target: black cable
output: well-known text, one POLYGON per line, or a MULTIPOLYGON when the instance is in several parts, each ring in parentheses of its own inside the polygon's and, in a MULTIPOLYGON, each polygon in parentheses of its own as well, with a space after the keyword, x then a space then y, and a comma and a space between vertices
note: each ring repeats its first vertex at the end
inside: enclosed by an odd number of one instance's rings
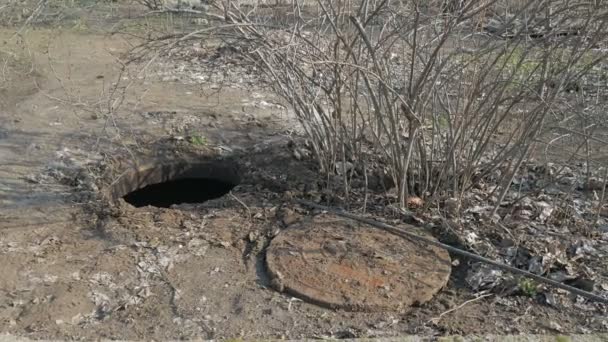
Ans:
POLYGON ((344 211, 340 209, 331 208, 308 201, 299 199, 293 199, 298 203, 313 208, 325 211, 340 216, 358 221, 384 230, 388 232, 402 237, 409 238, 434 246, 441 248, 453 253, 503 269, 512 273, 519 274, 554 287, 560 288, 594 301, 608 304, 608 299, 598 295, 550 279, 530 272, 489 259, 473 253, 468 252, 440 242, 432 240, 404 230, 375 220, 364 218, 358 216, 344 211))

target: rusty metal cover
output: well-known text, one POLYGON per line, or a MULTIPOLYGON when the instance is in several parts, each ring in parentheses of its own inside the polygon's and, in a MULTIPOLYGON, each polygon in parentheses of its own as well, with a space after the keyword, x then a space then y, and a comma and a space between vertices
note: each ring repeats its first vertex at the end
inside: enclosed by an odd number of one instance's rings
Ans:
MULTIPOLYGON (((402 311, 413 304, 426 302, 443 287, 447 284, 451 269, 451 261, 448 253, 444 250, 405 239, 351 220, 339 218, 324 214, 306 222, 292 226, 280 233, 271 243, 267 251, 267 265, 274 287, 316 304, 336 309, 355 311, 402 311)), ((404 229, 417 229, 411 225, 404 229)))

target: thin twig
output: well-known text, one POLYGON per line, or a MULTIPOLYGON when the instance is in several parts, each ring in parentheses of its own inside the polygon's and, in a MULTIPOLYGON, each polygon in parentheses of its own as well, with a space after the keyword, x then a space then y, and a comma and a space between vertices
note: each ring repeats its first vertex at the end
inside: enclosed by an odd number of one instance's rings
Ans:
POLYGON ((230 197, 237 201, 239 204, 243 206, 248 214, 248 218, 251 225, 252 216, 250 208, 241 200, 231 192, 230 193, 230 197))
POLYGON ((429 322, 433 323, 434 325, 438 324, 442 317, 450 313, 460 309, 469 304, 475 302, 493 295, 492 293, 486 293, 472 299, 468 300, 457 306, 442 313, 438 316, 430 319, 429 322))

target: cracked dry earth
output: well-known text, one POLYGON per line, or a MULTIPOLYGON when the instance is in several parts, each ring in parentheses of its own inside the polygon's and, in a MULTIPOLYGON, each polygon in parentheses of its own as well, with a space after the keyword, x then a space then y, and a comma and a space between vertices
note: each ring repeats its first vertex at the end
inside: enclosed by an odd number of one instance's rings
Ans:
MULTIPOLYGON (((102 337, 120 339, 376 337, 410 334, 440 335, 445 334, 525 333, 555 332, 557 321, 561 331, 574 333, 600 329, 595 312, 566 312, 534 302, 533 298, 517 297, 509 304, 494 295, 477 300, 451 314, 439 315, 473 298, 475 294, 462 285, 463 270, 455 268, 447 286, 432 301, 403 312, 356 313, 322 308, 271 289, 263 264, 263 252, 278 231, 310 214, 305 210, 285 205, 285 191, 304 191, 318 180, 312 162, 296 160, 287 148, 293 123, 284 110, 272 103, 262 91, 232 87, 211 89, 162 77, 141 79, 129 88, 122 108, 110 118, 97 115, 119 73, 116 58, 128 45, 119 37, 90 33, 37 29, 26 34, 25 43, 11 48, 29 54, 32 63, 15 64, 10 86, 0 93, 0 332, 35 338, 90 339, 102 337), (176 208, 135 208, 123 203, 109 205, 97 197, 121 173, 119 160, 137 157, 162 158, 195 154, 199 158, 233 156, 245 167, 246 179, 231 195, 199 205, 183 205, 176 208), (189 146, 182 137, 203 134, 207 142, 204 147, 189 146)), ((4 41, 13 35, 11 30, 0 31, 4 41)))

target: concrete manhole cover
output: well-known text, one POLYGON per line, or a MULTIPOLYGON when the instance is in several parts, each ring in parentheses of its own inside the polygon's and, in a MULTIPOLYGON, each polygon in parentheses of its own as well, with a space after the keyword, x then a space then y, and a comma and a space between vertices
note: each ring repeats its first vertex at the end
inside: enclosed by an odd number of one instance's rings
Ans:
POLYGON ((356 311, 400 311, 416 303, 426 302, 447 283, 451 269, 451 262, 447 251, 402 238, 357 222, 328 215, 321 215, 308 222, 292 226, 279 234, 271 243, 267 251, 267 265, 274 286, 303 299, 326 307, 356 311))

